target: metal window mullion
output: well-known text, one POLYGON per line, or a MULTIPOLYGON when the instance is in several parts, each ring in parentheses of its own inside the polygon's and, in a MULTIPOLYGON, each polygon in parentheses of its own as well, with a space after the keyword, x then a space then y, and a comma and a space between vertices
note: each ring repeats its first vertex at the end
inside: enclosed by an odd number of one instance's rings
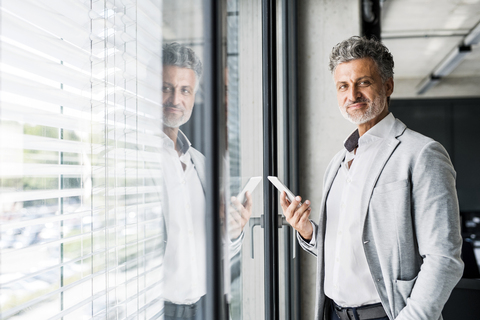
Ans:
POLYGON ((275 320, 279 319, 279 269, 278 248, 278 223, 277 192, 266 177, 272 175, 277 177, 277 89, 276 84, 277 80, 276 33, 276 0, 262 0, 262 73, 263 95, 263 129, 264 177, 263 181, 265 194, 264 205, 264 214, 265 264, 264 268, 265 280, 265 320, 275 320))
MULTIPOLYGON (((284 103, 283 107, 284 121, 283 139, 284 175, 285 184, 290 187, 293 192, 298 194, 298 127, 297 90, 297 84, 296 63, 297 59, 296 50, 297 46, 296 39, 296 0, 282 0, 282 7, 283 29, 282 31, 283 43, 282 42, 284 79, 283 84, 283 99, 284 103)), ((296 255, 298 258, 299 246, 294 234, 292 236, 292 228, 288 227, 283 230, 285 240, 284 251, 284 258, 285 272, 284 276, 285 286, 285 313, 287 319, 300 319, 300 306, 299 302, 300 292, 299 259, 293 259, 296 255), (294 244, 295 249, 291 250, 294 244)))
POLYGON ((206 319, 227 319, 227 307, 223 290, 222 243, 220 213, 221 197, 220 195, 224 145, 224 136, 222 124, 222 115, 224 118, 223 89, 223 75, 222 36, 223 28, 222 19, 223 15, 222 8, 222 1, 205 0, 203 4, 204 32, 205 39, 204 56, 204 127, 205 154, 206 160, 206 223, 207 245, 207 284, 206 307, 206 319))

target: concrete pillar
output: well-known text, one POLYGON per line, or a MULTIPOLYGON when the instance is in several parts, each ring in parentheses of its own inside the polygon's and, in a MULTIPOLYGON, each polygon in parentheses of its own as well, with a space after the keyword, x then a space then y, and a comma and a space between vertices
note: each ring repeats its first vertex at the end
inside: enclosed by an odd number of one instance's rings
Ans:
MULTIPOLYGON (((359 35, 361 31, 360 0, 337 1, 333 0, 303 0, 298 2, 298 83, 299 105, 300 193, 304 199, 310 199, 312 203, 312 220, 318 221, 321 197, 323 190, 323 178, 325 170, 334 154, 341 149, 345 139, 356 127, 342 117, 338 108, 333 78, 328 69, 328 59, 332 47, 339 42, 353 35, 359 35)), ((302 319, 314 319, 315 303, 316 258, 302 251, 300 255, 301 263, 301 295, 302 319)))

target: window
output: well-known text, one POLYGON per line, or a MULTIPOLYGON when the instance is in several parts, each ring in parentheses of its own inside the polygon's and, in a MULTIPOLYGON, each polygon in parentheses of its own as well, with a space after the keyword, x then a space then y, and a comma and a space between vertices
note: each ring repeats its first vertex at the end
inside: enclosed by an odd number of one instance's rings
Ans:
POLYGON ((38 0, 0 1, 0 319, 30 319, 40 316, 46 319, 165 319, 179 304, 200 303, 204 309, 197 311, 208 319, 292 318, 292 297, 298 288, 292 281, 292 229, 280 231, 282 220, 275 205, 277 193, 265 178, 269 173, 277 175, 295 190, 295 159, 283 158, 283 152, 296 145, 293 71, 284 67, 295 68, 291 38, 294 32, 286 28, 286 19, 296 15, 285 4, 294 5, 294 1, 226 0, 38 0), (259 182, 245 208, 230 198, 239 194, 251 177, 259 182), (264 100, 267 82, 273 98, 269 103, 264 100), (246 222, 238 214, 251 206, 246 222), (262 59, 265 47, 270 49, 267 62, 262 59), (263 18, 268 18, 269 31, 265 34, 263 18), (178 61, 188 56, 187 67, 178 61), (287 122, 285 130, 275 124, 287 122), (264 13, 268 3, 270 14, 264 13), (268 126, 262 119, 270 118, 268 126))
POLYGON ((46 319, 118 319, 122 318, 149 319, 161 314, 163 306, 160 296, 162 291, 161 252, 163 241, 162 213, 160 204, 162 193, 160 158, 154 148, 158 146, 161 118, 161 19, 160 3, 156 1, 91 1, 1 1, 0 112, 0 232, 0 318, 27 319, 40 315, 46 319))

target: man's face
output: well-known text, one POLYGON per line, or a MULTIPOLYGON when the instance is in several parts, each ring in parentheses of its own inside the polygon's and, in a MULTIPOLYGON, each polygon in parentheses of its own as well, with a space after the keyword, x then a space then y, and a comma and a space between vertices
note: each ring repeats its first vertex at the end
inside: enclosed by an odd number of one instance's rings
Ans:
POLYGON ((163 122, 165 126, 172 128, 177 128, 188 121, 191 116, 195 99, 195 90, 196 81, 195 72, 191 69, 168 65, 163 65, 163 85, 162 89, 163 93, 163 122))
POLYGON ((387 99, 393 92, 393 79, 391 78, 384 83, 383 82, 375 62, 369 58, 362 58, 339 64, 335 70, 334 77, 337 93, 337 97, 340 110, 344 117, 356 125, 364 124, 370 122, 374 125, 381 119, 381 115, 385 115, 388 112, 387 99))

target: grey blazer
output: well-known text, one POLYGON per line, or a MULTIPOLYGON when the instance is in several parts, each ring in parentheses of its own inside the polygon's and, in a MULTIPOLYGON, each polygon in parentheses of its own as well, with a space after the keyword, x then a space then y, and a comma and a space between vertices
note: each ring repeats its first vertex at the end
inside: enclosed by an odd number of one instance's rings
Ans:
MULTIPOLYGON (((363 245, 368 264, 383 306, 388 314, 389 319, 398 319, 425 320, 442 319, 441 312, 452 290, 462 276, 463 270, 463 263, 460 257, 462 240, 460 232, 459 209, 455 185, 456 174, 446 151, 439 143, 409 129, 397 119, 388 137, 383 141, 369 173, 360 203, 364 224, 358 227, 363 229, 363 245)), ((299 242, 303 248, 317 257, 316 304, 316 320, 324 319, 325 294, 323 289, 324 283, 324 239, 326 223, 326 199, 340 165, 346 155, 346 150, 342 150, 332 159, 325 173, 319 223, 314 225, 317 242, 313 245, 308 244, 299 235, 299 242)))

